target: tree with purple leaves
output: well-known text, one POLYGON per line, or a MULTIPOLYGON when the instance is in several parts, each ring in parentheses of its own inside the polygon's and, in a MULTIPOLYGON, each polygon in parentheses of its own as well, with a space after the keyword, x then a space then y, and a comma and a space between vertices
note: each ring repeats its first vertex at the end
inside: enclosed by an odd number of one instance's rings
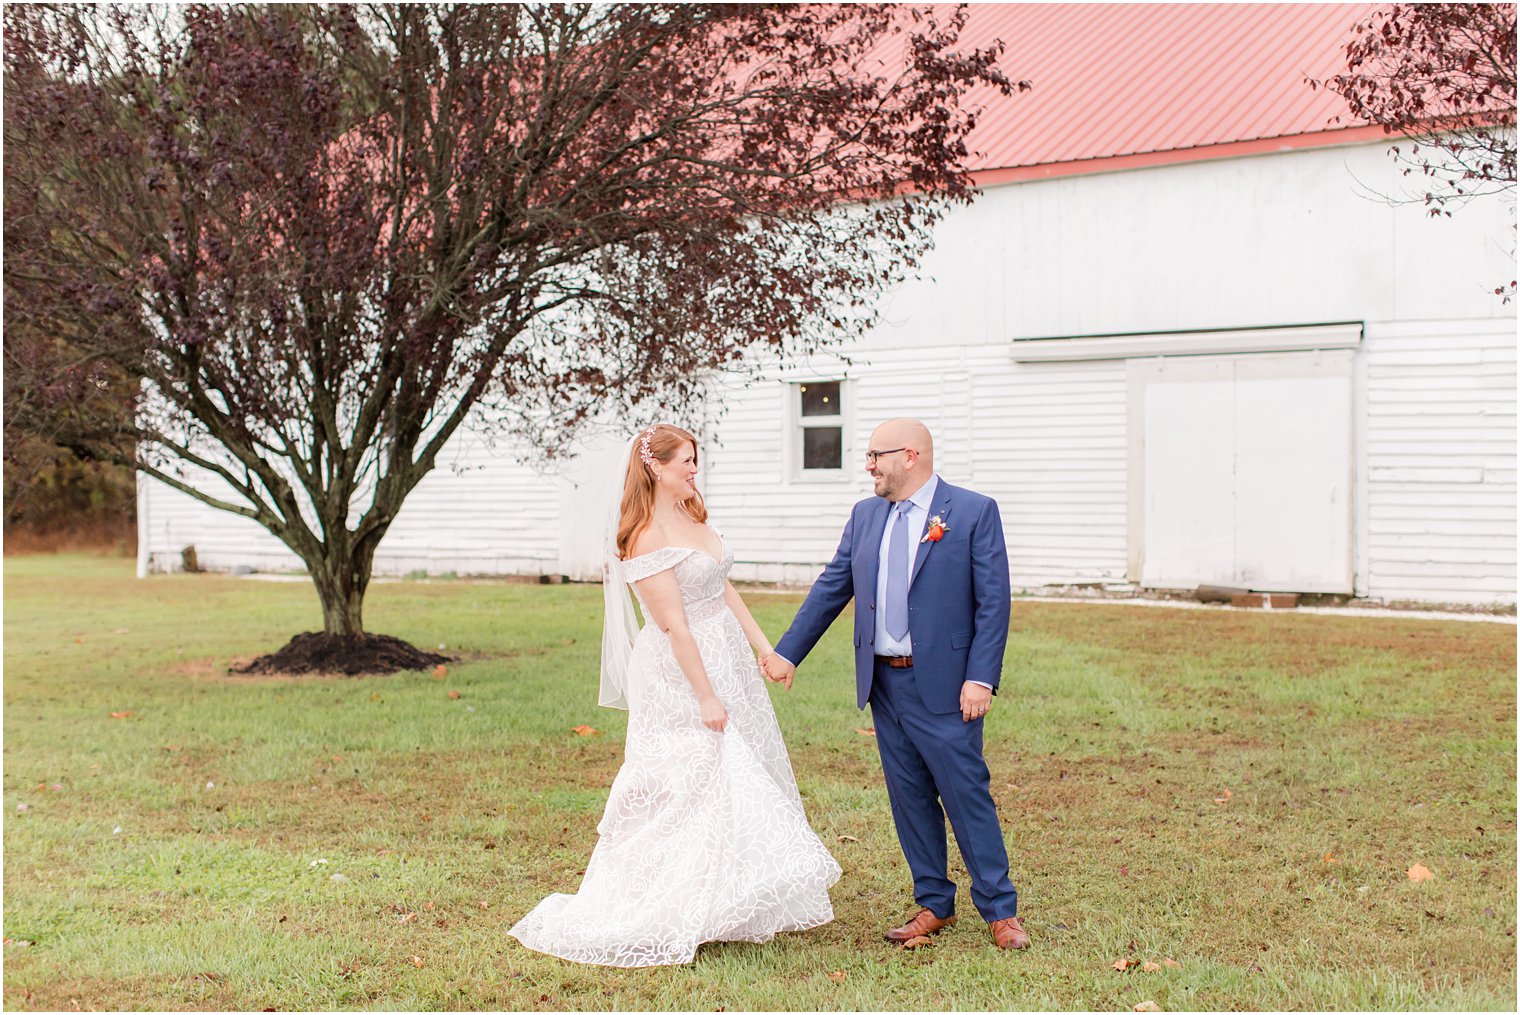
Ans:
MULTIPOLYGON (((396 5, 8 6, 5 15, 6 311, 8 362, 13 319, 50 353, 17 355, 37 365, 26 395, 55 413, 83 406, 106 385, 133 384, 134 413, 118 423, 140 472, 266 527, 307 564, 323 606, 324 635, 354 651, 375 553, 402 504, 462 425, 527 441, 549 456, 596 419, 633 417, 652 404, 696 411, 712 373, 796 358, 869 328, 880 295, 916 270, 937 220, 975 194, 965 169, 973 87, 1013 92, 993 50, 958 50, 963 10, 893 5, 561 4, 396 5)), ((109 449, 89 427, 77 428, 76 443, 109 449)))
MULTIPOLYGON (((1483 194, 1512 193, 1516 180, 1516 5, 1506 3, 1398 3, 1380 9, 1358 25, 1346 46, 1347 72, 1322 81, 1310 80, 1311 86, 1325 87, 1346 99, 1352 117, 1383 126, 1385 132, 1404 139, 1390 150, 1404 165, 1403 174, 1423 178, 1423 201, 1432 216, 1451 215, 1449 207, 1483 194)), ((1515 281, 1494 291, 1508 300, 1514 293, 1515 281)))

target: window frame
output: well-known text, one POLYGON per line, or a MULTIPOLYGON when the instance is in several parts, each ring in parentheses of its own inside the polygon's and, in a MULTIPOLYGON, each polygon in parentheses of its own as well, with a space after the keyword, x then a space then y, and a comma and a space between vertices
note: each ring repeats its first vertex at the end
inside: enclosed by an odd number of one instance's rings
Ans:
POLYGON ((853 386, 845 376, 837 376, 797 378, 783 381, 783 411, 787 422, 783 444, 784 465, 783 474, 786 481, 793 484, 839 484, 848 482, 850 477, 849 463, 852 459, 852 422, 853 386), (803 466, 803 432, 807 429, 824 427, 839 428, 841 437, 840 467, 828 469, 808 469, 803 466), (835 384, 839 385, 839 412, 832 416, 802 416, 802 386, 809 384, 835 384))

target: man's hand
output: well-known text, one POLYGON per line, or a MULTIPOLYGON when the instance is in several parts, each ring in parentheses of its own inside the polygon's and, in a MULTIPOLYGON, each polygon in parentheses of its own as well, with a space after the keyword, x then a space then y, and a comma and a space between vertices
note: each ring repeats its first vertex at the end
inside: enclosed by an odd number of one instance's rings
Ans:
POLYGON ((960 703, 964 721, 969 722, 983 717, 988 710, 992 699, 992 689, 981 684, 971 681, 964 681, 962 687, 960 697, 960 703))
POLYGON ((765 676, 771 683, 782 683, 789 692, 796 670, 796 666, 773 652, 761 659, 761 666, 765 676))

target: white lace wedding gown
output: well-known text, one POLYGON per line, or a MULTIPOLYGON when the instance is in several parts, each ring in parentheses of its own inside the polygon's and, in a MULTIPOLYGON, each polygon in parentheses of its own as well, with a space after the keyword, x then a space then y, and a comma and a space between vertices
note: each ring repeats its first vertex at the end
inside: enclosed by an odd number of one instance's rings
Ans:
POLYGON ((732 558, 725 545, 721 562, 699 549, 669 547, 623 562, 630 583, 674 567, 688 621, 708 676, 730 719, 723 733, 702 726, 697 698, 674 656, 668 636, 655 625, 645 625, 636 638, 627 677, 629 716, 625 755, 598 828, 599 838, 577 895, 550 895, 510 930, 526 947, 573 961, 621 967, 690 963, 700 943, 712 941, 767 942, 776 932, 804 930, 833 919, 828 890, 840 877, 840 867, 809 826, 765 684, 737 619, 722 598, 732 558))

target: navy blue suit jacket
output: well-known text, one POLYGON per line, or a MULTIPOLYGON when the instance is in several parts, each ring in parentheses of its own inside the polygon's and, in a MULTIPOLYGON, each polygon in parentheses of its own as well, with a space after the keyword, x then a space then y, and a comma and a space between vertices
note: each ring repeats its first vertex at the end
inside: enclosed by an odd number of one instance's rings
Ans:
MULTIPOLYGON (((917 687, 927 707, 935 713, 959 712, 961 685, 970 678, 998 687, 1007 637, 1011 596, 1008 560, 997 503, 990 498, 940 480, 928 517, 940 516, 947 528, 941 540, 918 545, 909 590, 909 626, 917 687)), ((872 497, 855 504, 836 553, 813 586, 786 633, 775 646, 776 654, 793 663, 800 663, 851 599, 856 601, 854 637, 858 707, 863 709, 869 700, 873 676, 876 598, 881 541, 891 506, 883 497, 872 497)))

